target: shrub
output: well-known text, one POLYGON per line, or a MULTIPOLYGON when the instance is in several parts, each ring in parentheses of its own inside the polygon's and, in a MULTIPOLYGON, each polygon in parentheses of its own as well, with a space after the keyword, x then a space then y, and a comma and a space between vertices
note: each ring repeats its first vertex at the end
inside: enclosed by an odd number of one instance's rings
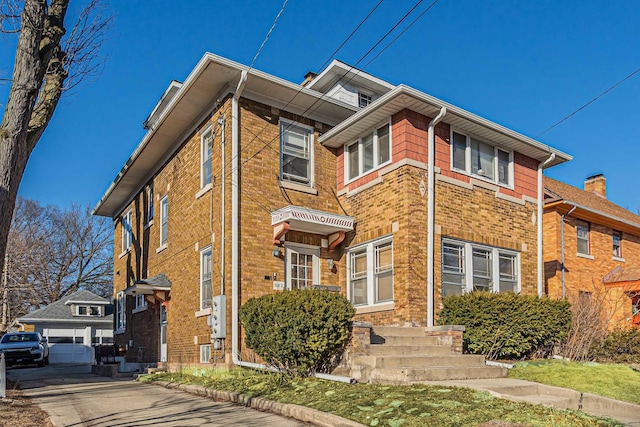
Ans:
POLYGON ((491 359, 505 358, 510 359, 519 359, 531 356, 537 352, 549 352, 555 344, 566 338, 571 322, 571 314, 568 302, 533 296, 508 293, 471 292, 460 296, 451 296, 444 298, 438 321, 440 325, 465 325, 464 343, 468 352, 475 354, 482 354, 491 359))
POLYGON ((325 291, 311 290, 294 290, 271 294, 248 300, 241 309, 240 318, 246 334, 245 343, 267 363, 295 375, 308 375, 318 371, 329 370, 343 351, 350 337, 350 324, 355 311, 350 302, 342 295, 325 291))
POLYGON ((618 330, 612 332, 600 343, 591 348, 590 357, 600 362, 619 363, 640 363, 640 330, 634 329, 618 330))

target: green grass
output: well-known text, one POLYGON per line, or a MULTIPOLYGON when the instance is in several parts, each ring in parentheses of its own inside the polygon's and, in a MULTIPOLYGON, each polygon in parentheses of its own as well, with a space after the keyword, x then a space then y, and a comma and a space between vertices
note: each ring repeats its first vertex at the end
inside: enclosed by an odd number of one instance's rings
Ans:
POLYGON ((509 377, 533 381, 549 385, 563 387, 634 403, 640 404, 640 373, 625 365, 569 362, 561 360, 543 360, 539 361, 517 363, 514 369, 510 370, 509 377))
POLYGON ((160 373, 141 377, 142 381, 159 380, 201 385, 219 390, 239 392, 251 396, 257 396, 281 402, 301 405, 331 413, 371 426, 411 427, 416 426, 475 426, 492 421, 498 420, 516 425, 565 427, 620 426, 617 422, 592 417, 578 412, 558 410, 543 406, 512 402, 495 398, 490 393, 461 388, 452 388, 422 385, 396 386, 387 386, 367 384, 349 384, 318 380, 313 378, 295 378, 273 373, 236 369, 231 371, 193 370, 180 373, 160 373))

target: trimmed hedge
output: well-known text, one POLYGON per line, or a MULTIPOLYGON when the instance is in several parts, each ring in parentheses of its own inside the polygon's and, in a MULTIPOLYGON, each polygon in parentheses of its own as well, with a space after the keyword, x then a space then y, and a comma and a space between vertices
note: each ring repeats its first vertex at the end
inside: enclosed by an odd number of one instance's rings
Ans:
POLYGON ((617 330, 613 331, 607 336, 603 342, 593 347, 590 352, 590 357, 600 362, 615 363, 640 363, 640 330, 636 329, 629 329, 627 330, 617 330))
POLYGON ((294 290, 271 294, 249 300, 241 307, 240 318, 246 334, 245 343, 268 364, 284 370, 291 374, 304 376, 317 372, 331 369, 349 341, 351 320, 355 313, 353 306, 345 297, 339 294, 316 290, 294 290))
POLYGON ((523 295, 507 293, 472 292, 458 296, 451 296, 444 298, 438 321, 440 325, 465 325, 464 342, 467 351, 474 354, 482 354, 492 359, 522 359, 540 351, 550 351, 553 346, 566 338, 571 324, 571 314, 569 302, 537 297, 533 295, 523 295))

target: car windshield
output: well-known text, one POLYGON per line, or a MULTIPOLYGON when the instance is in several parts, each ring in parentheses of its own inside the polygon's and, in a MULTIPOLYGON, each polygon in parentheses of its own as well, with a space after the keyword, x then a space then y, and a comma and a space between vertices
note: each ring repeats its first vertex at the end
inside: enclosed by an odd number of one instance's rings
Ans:
POLYGON ((33 342, 38 341, 38 338, 36 334, 22 334, 14 335, 8 334, 4 336, 3 336, 1 342, 0 340, 1 343, 24 342, 33 342))

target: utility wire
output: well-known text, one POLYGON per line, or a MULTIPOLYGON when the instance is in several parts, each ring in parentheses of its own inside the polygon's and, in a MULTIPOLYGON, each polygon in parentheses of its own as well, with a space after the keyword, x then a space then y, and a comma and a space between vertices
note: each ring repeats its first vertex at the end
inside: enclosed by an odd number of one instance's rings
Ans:
POLYGON ((271 34, 275 28, 279 19, 283 12, 289 0, 285 0, 271 27, 265 37, 262 43, 253 59, 247 72, 247 73, 253 69, 255 63, 262 50, 266 43, 269 39, 271 34))
POLYGON ((560 120, 537 135, 536 134, 536 139, 537 138, 559 125, 585 108, 596 101, 600 98, 620 85, 632 77, 636 74, 640 72, 640 67, 610 87, 571 113, 560 120))

